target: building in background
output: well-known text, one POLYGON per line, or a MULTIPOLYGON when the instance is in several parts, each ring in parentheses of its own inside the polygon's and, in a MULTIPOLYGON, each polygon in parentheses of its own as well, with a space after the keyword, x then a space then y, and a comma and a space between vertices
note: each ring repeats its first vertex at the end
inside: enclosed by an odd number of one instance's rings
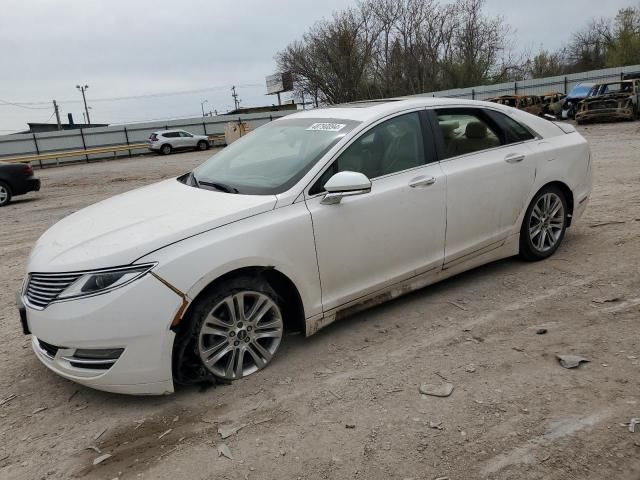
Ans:
MULTIPOLYGON (((57 131, 59 130, 57 123, 40 123, 28 122, 29 129, 24 131, 19 132, 15 132, 14 134, 37 133, 57 131)), ((90 124, 75 124, 61 124, 61 130, 73 130, 82 128, 83 129, 99 127, 106 127, 110 124, 98 124, 94 123, 90 124)))

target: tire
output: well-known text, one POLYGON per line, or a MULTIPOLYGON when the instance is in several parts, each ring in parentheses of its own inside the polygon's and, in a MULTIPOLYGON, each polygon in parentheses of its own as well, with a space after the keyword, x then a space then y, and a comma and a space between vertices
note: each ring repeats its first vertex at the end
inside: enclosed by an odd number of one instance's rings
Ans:
POLYGON ((172 149, 171 145, 167 144, 163 144, 160 149, 160 153, 163 155, 167 155, 171 154, 173 149, 172 149))
POLYGON ((202 140, 200 141, 199 141, 197 145, 197 149, 201 151, 204 151, 209 149, 209 145, 207 141, 202 140))
POLYGON ((178 383, 204 382, 209 383, 226 383, 250 375, 267 366, 276 354, 281 342, 284 328, 282 300, 275 291, 266 281, 259 277, 241 276, 214 286, 199 297, 178 329, 174 352, 174 377, 178 383))
POLYGON ((521 227, 519 252, 521 257, 529 261, 538 261, 549 257, 554 254, 562 242, 565 234, 568 222, 568 212, 567 201, 563 192, 555 186, 547 186, 540 190, 534 197, 527 210, 521 227))
POLYGON ((0 207, 6 206, 10 203, 12 196, 12 191, 10 186, 4 182, 0 182, 0 207))

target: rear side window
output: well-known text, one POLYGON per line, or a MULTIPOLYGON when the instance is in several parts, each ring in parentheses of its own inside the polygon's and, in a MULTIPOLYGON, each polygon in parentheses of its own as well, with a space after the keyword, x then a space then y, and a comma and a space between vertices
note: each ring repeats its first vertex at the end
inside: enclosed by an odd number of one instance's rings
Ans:
POLYGON ((447 110, 441 109, 435 111, 437 119, 444 141, 446 158, 459 156, 502 146, 501 133, 491 120, 478 109, 455 109, 447 110))
POLYGON ((167 138, 174 138, 179 137, 179 133, 177 132, 167 132, 161 135, 164 137, 167 138))
POLYGON ((505 144, 517 143, 534 139, 535 135, 527 128, 509 116, 500 112, 492 111, 489 113, 499 125, 504 132, 505 140, 505 144))

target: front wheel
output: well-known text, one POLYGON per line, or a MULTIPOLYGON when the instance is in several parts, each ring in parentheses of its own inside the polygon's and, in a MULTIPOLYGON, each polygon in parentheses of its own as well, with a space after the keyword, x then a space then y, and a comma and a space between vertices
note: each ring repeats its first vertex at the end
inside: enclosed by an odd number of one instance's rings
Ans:
POLYGON ((3 182, 0 182, 0 207, 4 206, 10 203, 12 196, 12 192, 10 186, 3 182))
POLYGON ((527 209, 520 233, 520 256, 529 261, 538 261, 549 257, 557 250, 564 237, 568 221, 567 201, 563 192, 555 186, 548 186, 538 192, 527 209))
POLYGON ((198 150, 203 151, 207 150, 209 148, 209 144, 206 141, 202 140, 198 142, 197 147, 198 150))
POLYGON ((239 277, 213 288, 198 299, 189 317, 182 321, 187 322, 178 336, 177 343, 184 347, 174 359, 175 376, 184 383, 195 381, 235 380, 249 375, 265 367, 271 362, 281 343, 284 328, 281 299, 268 283, 258 277, 239 277))

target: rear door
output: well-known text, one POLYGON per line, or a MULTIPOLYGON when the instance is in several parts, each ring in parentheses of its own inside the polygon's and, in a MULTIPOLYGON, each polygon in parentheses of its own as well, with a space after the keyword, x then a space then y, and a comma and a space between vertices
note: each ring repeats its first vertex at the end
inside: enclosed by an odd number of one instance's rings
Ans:
POLYGON ((502 245, 508 236, 519 231, 518 221, 520 214, 526 205, 535 177, 535 166, 531 143, 536 137, 532 132, 500 112, 479 108, 448 108, 432 110, 430 114, 434 128, 439 135, 437 139, 443 172, 446 176, 447 186, 447 223, 445 253, 445 264, 478 255, 502 245))
POLYGON ((174 132, 165 132, 161 135, 166 139, 163 143, 167 143, 171 145, 173 149, 179 149, 181 146, 181 139, 178 132, 172 131, 174 132))

